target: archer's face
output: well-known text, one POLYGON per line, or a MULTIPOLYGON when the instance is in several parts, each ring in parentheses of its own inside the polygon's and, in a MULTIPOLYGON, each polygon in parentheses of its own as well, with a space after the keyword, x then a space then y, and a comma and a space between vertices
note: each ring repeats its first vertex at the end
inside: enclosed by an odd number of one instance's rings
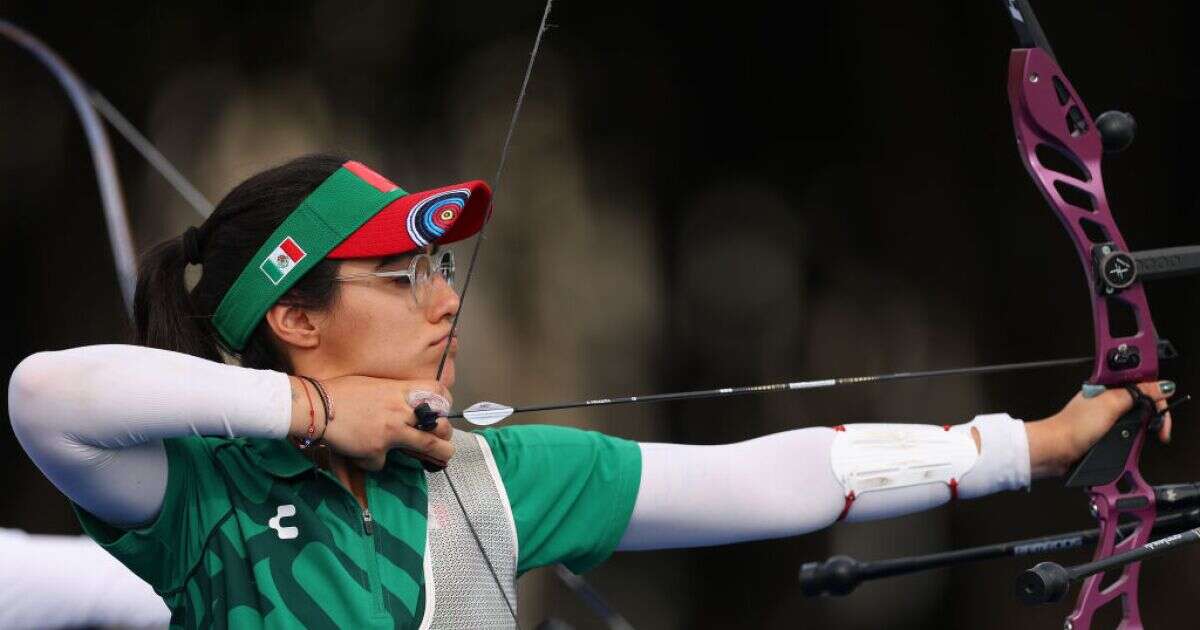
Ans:
MULTIPOLYGON (((340 283, 338 298, 322 324, 321 340, 322 362, 342 373, 405 380, 434 378, 446 343, 451 345, 441 382, 448 388, 454 385, 457 338, 448 338, 453 318, 460 305, 458 294, 439 276, 435 276, 421 305, 414 301, 412 288, 407 280, 372 277, 340 283)), ((346 260, 338 273, 344 275, 382 270, 407 269, 412 255, 397 257, 346 260)))

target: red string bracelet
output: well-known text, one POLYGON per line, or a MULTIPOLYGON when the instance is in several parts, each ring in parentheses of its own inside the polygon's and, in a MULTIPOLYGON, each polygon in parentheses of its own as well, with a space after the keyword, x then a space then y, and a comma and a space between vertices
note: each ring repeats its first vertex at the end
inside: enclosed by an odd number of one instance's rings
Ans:
POLYGON ((318 398, 322 405, 324 413, 324 424, 322 432, 316 439, 323 447, 324 443, 324 436, 334 419, 334 409, 332 400, 322 383, 317 378, 306 376, 299 377, 308 381, 318 393, 318 398))
POLYGON ((307 399, 309 410, 310 423, 307 430, 307 436, 298 442, 298 447, 302 450, 306 449, 314 443, 315 427, 315 411, 307 385, 305 381, 304 377, 299 377, 307 399))

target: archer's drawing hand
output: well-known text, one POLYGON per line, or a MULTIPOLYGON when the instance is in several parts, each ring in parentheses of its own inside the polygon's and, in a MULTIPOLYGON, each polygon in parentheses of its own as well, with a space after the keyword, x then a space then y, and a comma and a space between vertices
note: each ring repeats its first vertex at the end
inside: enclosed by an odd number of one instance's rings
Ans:
MULTIPOLYGON (((388 451, 398 448, 415 457, 444 466, 454 454, 455 448, 450 440, 453 430, 448 420, 440 418, 435 429, 428 432, 417 429, 414 408, 422 402, 428 402, 435 411, 447 415, 452 399, 451 394, 441 383, 431 380, 406 381, 351 375, 323 381, 334 406, 334 419, 324 430, 324 440, 334 452, 347 458, 363 469, 374 471, 383 469, 388 451)), ((302 436, 308 427, 308 410, 303 391, 299 389, 299 396, 293 395, 293 435, 302 436)), ((314 398, 318 436, 324 423, 323 410, 314 398)), ((293 379, 293 388, 298 387, 298 379, 293 379)))
MULTIPOLYGON (((1062 475, 1108 432, 1121 415, 1133 407, 1132 395, 1123 388, 1112 388, 1093 398, 1086 398, 1077 393, 1060 412, 1043 420, 1027 423, 1026 427, 1030 446, 1031 472, 1035 478, 1062 475)), ((1167 406, 1167 400, 1175 391, 1175 385, 1172 381, 1142 382, 1136 386, 1142 393, 1154 401, 1157 409, 1162 410, 1167 406)), ((1169 443, 1172 427, 1171 414, 1166 412, 1157 434, 1160 442, 1169 443)))

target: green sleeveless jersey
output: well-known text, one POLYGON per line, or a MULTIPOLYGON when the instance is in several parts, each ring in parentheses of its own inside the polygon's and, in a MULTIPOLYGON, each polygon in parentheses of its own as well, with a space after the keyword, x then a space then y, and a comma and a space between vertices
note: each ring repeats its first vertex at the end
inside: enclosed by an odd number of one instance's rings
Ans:
MULTIPOLYGON (((163 506, 154 523, 130 531, 111 527, 76 505, 75 510, 85 531, 159 593, 172 611, 172 628, 417 628, 425 609, 426 474, 417 461, 394 451, 383 470, 365 475, 366 508, 332 475, 318 468, 285 440, 186 437, 164 440, 169 472, 163 506)), ((523 425, 480 431, 488 443, 512 510, 518 541, 518 573, 560 561, 578 573, 597 565, 612 553, 628 525, 640 479, 640 450, 634 442, 565 427, 523 425)))

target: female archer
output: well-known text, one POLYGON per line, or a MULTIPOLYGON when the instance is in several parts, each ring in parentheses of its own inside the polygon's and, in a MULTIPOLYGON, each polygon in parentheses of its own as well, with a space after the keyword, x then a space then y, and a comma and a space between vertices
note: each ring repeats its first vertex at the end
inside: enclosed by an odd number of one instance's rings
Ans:
MULTIPOLYGON (((513 627, 517 622, 516 577, 532 568, 561 562, 577 573, 596 566, 615 551, 700 546, 797 535, 843 520, 875 520, 1029 485, 1032 478, 1062 474, 1131 406, 1131 394, 1117 389, 1088 400, 1076 395, 1057 415, 1028 423, 993 413, 956 426, 868 424, 794 430, 718 447, 641 443, 564 427, 530 425, 456 432, 443 417, 432 432, 418 431, 414 408, 423 403, 447 416, 452 398, 457 340, 449 333, 460 302, 453 286, 455 260, 441 245, 473 236, 485 220, 491 191, 479 180, 410 194, 357 161, 315 154, 254 175, 231 191, 202 225, 150 249, 140 265, 135 312, 137 345, 101 345, 34 354, 19 365, 9 383, 13 431, 44 474, 70 499, 85 531, 156 590, 172 611, 172 626, 417 628, 513 627), (194 288, 184 284, 188 264, 203 270, 194 288), (447 349, 441 381, 431 379, 447 349)), ((1164 407, 1173 383, 1143 383, 1135 390, 1164 407)), ((1172 426, 1167 416, 1158 437, 1167 440, 1172 426)))

